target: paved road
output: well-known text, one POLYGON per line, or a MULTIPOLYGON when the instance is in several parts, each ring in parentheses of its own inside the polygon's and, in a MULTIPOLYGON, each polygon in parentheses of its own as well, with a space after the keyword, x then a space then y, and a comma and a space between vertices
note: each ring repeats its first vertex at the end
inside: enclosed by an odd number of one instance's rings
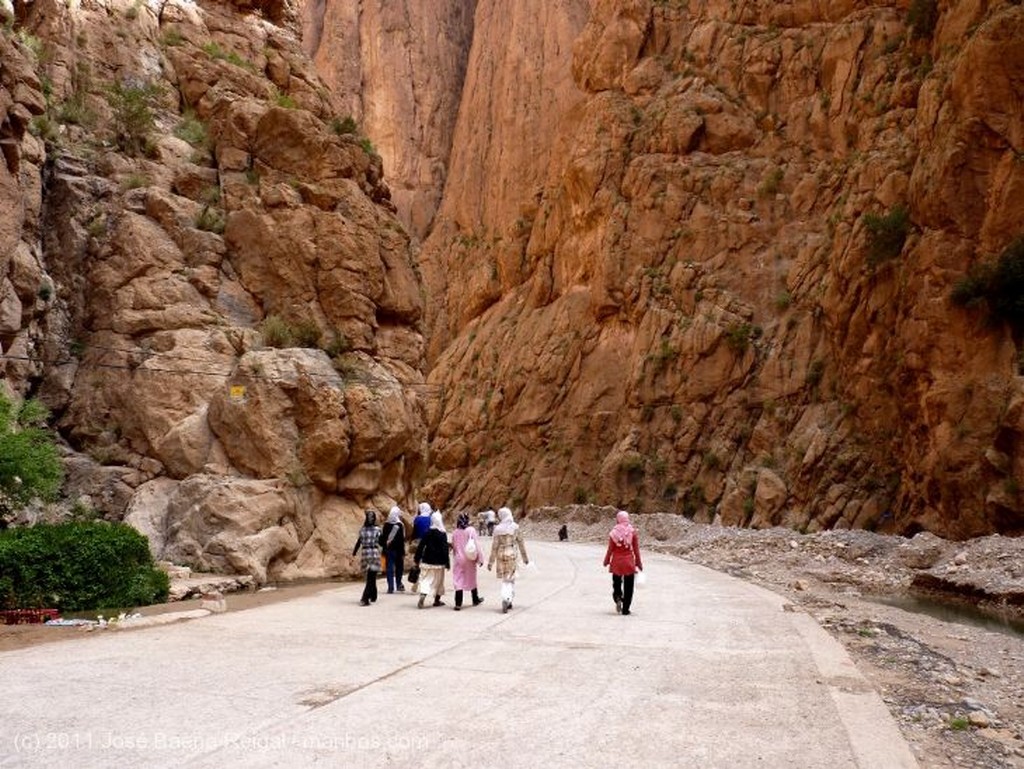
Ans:
POLYGON ((547 767, 854 768, 898 769, 917 765, 888 713, 838 644, 804 614, 784 611, 782 597, 676 558, 646 557, 650 582, 638 590, 632 617, 618 616, 610 597, 610 579, 599 566, 603 550, 591 545, 531 543, 537 571, 520 579, 515 610, 502 616, 494 576, 483 573, 484 605, 457 613, 449 607, 417 610, 412 595, 382 595, 375 607, 359 607, 359 585, 340 586, 306 598, 159 627, 121 631, 0 654, 0 766, 151 767, 547 767))

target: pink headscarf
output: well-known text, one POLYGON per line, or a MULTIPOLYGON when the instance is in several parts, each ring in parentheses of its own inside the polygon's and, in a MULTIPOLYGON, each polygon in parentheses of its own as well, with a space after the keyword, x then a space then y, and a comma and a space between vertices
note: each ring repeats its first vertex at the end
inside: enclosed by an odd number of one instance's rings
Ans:
POLYGON ((629 521, 629 514, 625 511, 619 510, 616 516, 617 523, 610 532, 610 537, 617 546, 630 547, 635 530, 629 521))

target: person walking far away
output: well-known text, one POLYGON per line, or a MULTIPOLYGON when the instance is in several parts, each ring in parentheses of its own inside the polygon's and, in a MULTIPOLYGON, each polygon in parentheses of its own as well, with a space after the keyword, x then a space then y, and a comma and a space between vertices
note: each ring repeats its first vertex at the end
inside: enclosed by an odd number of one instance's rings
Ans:
POLYGON ((502 612, 506 613, 512 608, 515 594, 515 584, 518 561, 518 556, 521 552, 524 564, 529 564, 529 559, 519 526, 514 521, 512 511, 506 507, 501 507, 498 512, 499 522, 493 531, 493 540, 488 565, 488 571, 497 563, 496 575, 501 581, 502 612))
POLYGON ((476 529, 469 525, 469 515, 464 513, 458 516, 456 530, 451 537, 454 560, 452 572, 455 591, 455 610, 460 611, 462 606, 464 590, 471 590, 472 606, 478 606, 484 599, 479 597, 477 583, 477 567, 484 563, 483 556, 476 529))
POLYGON ((422 609, 428 594, 434 594, 433 606, 445 606, 441 598, 444 593, 445 570, 451 568, 448 538, 441 513, 437 511, 430 516, 430 527, 419 543, 414 560, 416 565, 420 570, 418 607, 422 609))
POLYGON ((380 544, 381 530, 376 524, 376 512, 372 510, 366 510, 364 524, 360 531, 352 553, 353 557, 362 547, 361 568, 366 572, 366 582, 360 602, 360 606, 368 606, 377 600, 377 593, 376 580, 381 567, 381 549, 380 544))
POLYGON ((402 582, 404 567, 405 543, 404 525, 401 520, 401 509, 395 505, 391 510, 380 537, 385 563, 388 595, 394 593, 396 588, 398 592, 404 592, 405 588, 402 582))
POLYGON ((558 535, 559 541, 568 541, 568 534, 567 525, 563 524, 558 531, 558 535))
POLYGON ((492 537, 496 522, 496 515, 493 509, 488 509, 484 514, 486 523, 487 535, 492 537))
POLYGON ((635 573, 643 569, 637 534, 629 519, 629 514, 625 511, 619 510, 616 516, 616 524, 610 532, 608 545, 603 563, 612 574, 613 596, 617 612, 623 615, 629 615, 634 591, 635 573))

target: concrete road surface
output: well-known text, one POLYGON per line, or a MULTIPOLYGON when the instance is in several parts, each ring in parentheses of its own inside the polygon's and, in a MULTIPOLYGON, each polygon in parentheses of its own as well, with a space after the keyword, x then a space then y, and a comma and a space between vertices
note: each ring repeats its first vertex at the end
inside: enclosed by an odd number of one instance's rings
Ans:
POLYGON ((514 611, 501 615, 497 581, 486 570, 480 575, 485 604, 455 613, 449 579, 448 607, 418 610, 412 594, 381 594, 376 606, 359 607, 360 585, 343 585, 306 598, 159 627, 117 631, 0 654, 0 767, 466 767, 647 767, 832 769, 916 767, 916 762, 883 704, 838 644, 804 614, 785 611, 781 596, 678 559, 648 556, 648 585, 638 588, 631 617, 615 614, 609 577, 600 566, 604 548, 578 544, 528 543, 537 570, 520 578, 514 611))

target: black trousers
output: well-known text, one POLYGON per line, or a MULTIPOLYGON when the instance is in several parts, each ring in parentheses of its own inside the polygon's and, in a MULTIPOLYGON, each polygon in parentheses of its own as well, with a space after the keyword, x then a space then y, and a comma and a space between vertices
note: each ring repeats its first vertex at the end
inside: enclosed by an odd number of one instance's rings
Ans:
MULTIPOLYGON (((462 607, 464 591, 462 590, 455 590, 455 605, 458 607, 462 607)), ((474 606, 475 605, 480 602, 478 593, 478 589, 474 588, 471 592, 474 606)))
POLYGON ((616 601, 622 600, 622 611, 629 611, 633 596, 634 588, 635 574, 625 575, 626 576, 613 575, 613 599, 616 601))
POLYGON ((368 569, 366 573, 366 582, 361 600, 371 602, 376 601, 378 596, 377 591, 377 580, 378 572, 368 569))

